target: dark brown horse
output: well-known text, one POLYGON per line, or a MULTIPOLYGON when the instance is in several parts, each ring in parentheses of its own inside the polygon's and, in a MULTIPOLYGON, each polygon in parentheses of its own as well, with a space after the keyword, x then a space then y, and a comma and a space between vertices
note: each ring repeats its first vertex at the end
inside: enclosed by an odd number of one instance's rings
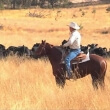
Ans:
MULTIPOLYGON (((72 69, 74 73, 77 69, 78 75, 76 75, 77 79, 80 78, 85 77, 85 76, 90 74, 92 78, 92 83, 94 88, 97 89, 98 89, 98 83, 103 89, 104 87, 104 78, 106 73, 107 65, 106 61, 104 60, 105 59, 99 56, 94 54, 90 54, 90 60, 86 62, 76 64, 72 64, 72 69)), ((55 77, 56 82, 59 86, 64 87, 66 80, 66 71, 65 64, 61 64, 60 62, 62 57, 62 52, 57 49, 56 46, 50 45, 52 44, 47 43, 44 41, 42 41, 42 42, 39 46, 36 51, 36 55, 41 57, 42 56, 46 55, 46 57, 47 55, 52 66, 53 72, 53 74, 55 77)))

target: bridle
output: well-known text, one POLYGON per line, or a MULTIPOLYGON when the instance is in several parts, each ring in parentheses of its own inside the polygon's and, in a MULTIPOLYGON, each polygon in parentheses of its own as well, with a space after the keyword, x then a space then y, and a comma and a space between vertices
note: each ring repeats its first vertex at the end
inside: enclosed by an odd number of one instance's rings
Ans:
POLYGON ((44 50, 45 55, 46 53, 46 48, 45 50, 46 43, 44 44, 40 44, 38 48, 42 45, 43 45, 40 52, 39 53, 40 56, 43 50, 44 50))

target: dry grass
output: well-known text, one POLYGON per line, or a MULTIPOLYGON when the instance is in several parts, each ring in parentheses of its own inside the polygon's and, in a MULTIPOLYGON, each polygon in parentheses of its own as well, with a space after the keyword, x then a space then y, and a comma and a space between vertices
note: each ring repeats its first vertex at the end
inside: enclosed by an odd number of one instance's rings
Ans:
MULTIPOLYGON (((10 56, 6 59, 0 60, 0 109, 11 110, 20 110, 24 109, 35 110, 49 110, 53 109, 58 110, 102 110, 100 109, 106 110, 110 109, 110 83, 110 60, 107 59, 108 67, 105 79, 105 91, 97 90, 99 91, 94 91, 92 86, 90 74, 86 77, 73 82, 74 81, 67 81, 64 89, 61 89, 56 86, 54 77, 52 73, 52 69, 49 62, 45 62, 41 60, 23 59, 24 58, 12 57, 10 56)), ((105 47, 110 48, 110 33, 102 34, 103 29, 110 29, 110 13, 106 13, 107 4, 102 6, 98 6, 82 8, 63 9, 47 10, 42 9, 20 10, 8 10, 0 12, 0 25, 4 26, 0 30, 0 43, 5 45, 7 49, 7 47, 11 45, 17 46, 21 45, 25 45, 31 48, 34 43, 41 42, 41 40, 46 40, 50 43, 56 45, 60 45, 63 39, 68 39, 69 33, 68 29, 67 24, 72 21, 76 21, 80 25, 84 27, 80 31, 82 38, 82 45, 86 45, 90 43, 98 43, 100 47, 105 47), (43 18, 29 17, 27 15, 28 12, 35 13, 44 15, 43 18), (86 14, 82 17, 82 10, 86 14), (95 9, 97 13, 91 13, 95 9)))

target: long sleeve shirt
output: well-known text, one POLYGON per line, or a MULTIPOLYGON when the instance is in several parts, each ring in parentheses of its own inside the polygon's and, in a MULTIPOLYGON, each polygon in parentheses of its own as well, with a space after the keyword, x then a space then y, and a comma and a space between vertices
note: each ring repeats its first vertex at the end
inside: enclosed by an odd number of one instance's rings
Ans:
POLYGON ((81 36, 79 32, 76 30, 72 32, 67 42, 67 43, 64 44, 63 47, 68 47, 69 45, 70 49, 80 49, 81 36))

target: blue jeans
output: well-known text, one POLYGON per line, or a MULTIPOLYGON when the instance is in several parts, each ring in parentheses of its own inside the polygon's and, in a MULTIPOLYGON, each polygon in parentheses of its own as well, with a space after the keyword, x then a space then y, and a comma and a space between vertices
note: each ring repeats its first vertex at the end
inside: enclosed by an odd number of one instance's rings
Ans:
POLYGON ((68 55, 66 56, 65 61, 66 69, 69 77, 71 77, 72 73, 71 74, 72 69, 71 68, 70 61, 76 57, 80 52, 82 50, 78 49, 71 49, 68 55))

